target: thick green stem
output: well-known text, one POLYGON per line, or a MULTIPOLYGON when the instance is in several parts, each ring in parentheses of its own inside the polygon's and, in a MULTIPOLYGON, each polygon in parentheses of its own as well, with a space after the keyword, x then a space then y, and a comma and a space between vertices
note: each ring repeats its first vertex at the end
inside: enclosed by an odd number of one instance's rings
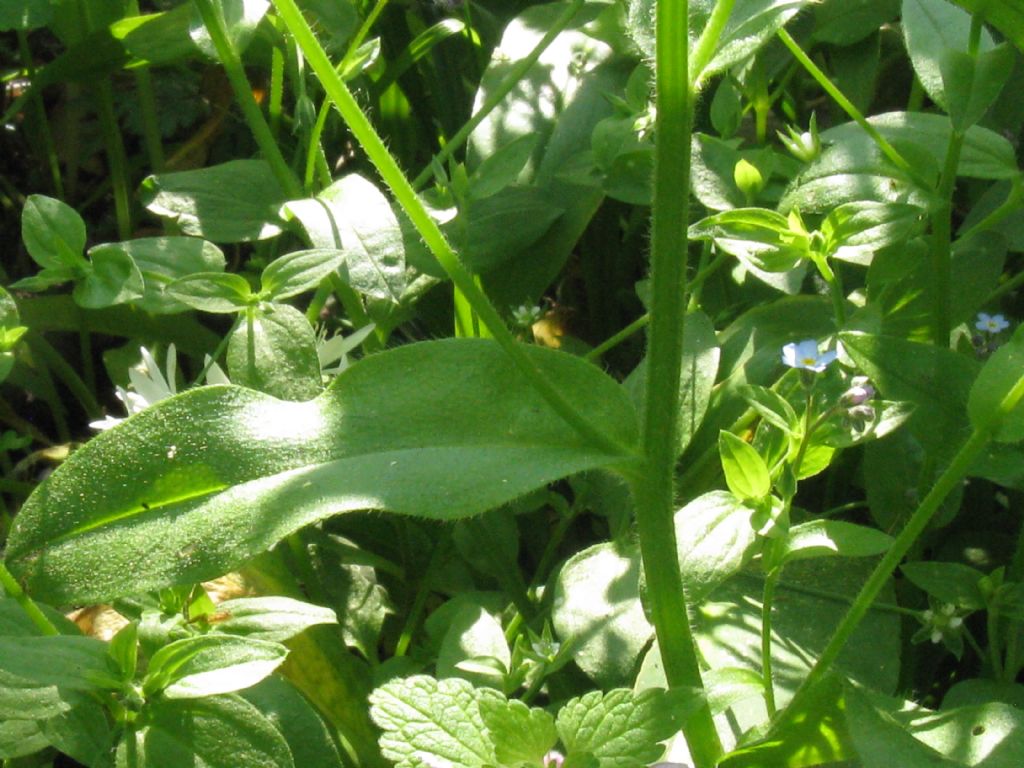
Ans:
POLYGON ((1024 376, 1022 376, 1004 398, 985 423, 977 427, 912 515, 903 529, 871 574, 815 664, 791 701, 789 707, 798 707, 807 694, 825 675, 903 558, 924 531, 946 497, 961 482, 989 442, 994 431, 1006 415, 1019 406, 1024 396, 1024 376))
POLYGON ((51 636, 60 634, 53 624, 42 612, 39 608, 24 591, 21 586, 1 561, 0 564, 0 586, 7 595, 15 600, 39 630, 41 634, 51 636))
POLYGON ((227 34, 220 7, 210 0, 194 0, 201 17, 231 85, 244 117, 264 158, 269 164, 278 182, 290 197, 297 198, 302 196, 301 185, 280 151, 269 126, 254 96, 237 51, 227 34))
POLYGON ((777 32, 778 37, 805 69, 818 83, 822 88, 869 136, 889 160, 912 181, 923 189, 928 189, 932 186, 918 174, 909 163, 867 120, 857 107, 831 82, 826 74, 820 70, 783 27, 777 32))
MULTIPOLYGON (((693 97, 688 74, 688 0, 659 0, 656 15, 656 97, 657 111, 651 258, 651 318, 649 336, 647 383, 643 421, 644 472, 631 479, 642 559, 650 607, 668 686, 704 688, 680 573, 673 518, 679 422, 679 385, 682 359, 689 200, 690 147, 693 115, 693 97)), ((682 726, 695 768, 711 768, 723 752, 709 709, 705 704, 682 726)))
POLYGON ((553 23, 545 34, 527 56, 516 63, 497 87, 489 95, 482 105, 445 145, 433 159, 431 163, 413 180, 413 188, 420 189, 432 178, 434 164, 443 165, 464 142, 484 118, 491 113, 494 109, 523 78, 551 43, 568 25, 583 6, 585 0, 574 0, 553 23))
POLYGON ((276 9, 323 86, 328 97, 334 102, 353 135, 360 144, 401 207, 447 275, 466 298, 496 341, 500 345, 531 384, 555 411, 586 441, 606 452, 632 458, 634 451, 608 435, 591 423, 537 366, 505 325, 500 316, 451 247, 436 222, 430 215, 376 131, 335 69, 293 0, 273 0, 276 9))

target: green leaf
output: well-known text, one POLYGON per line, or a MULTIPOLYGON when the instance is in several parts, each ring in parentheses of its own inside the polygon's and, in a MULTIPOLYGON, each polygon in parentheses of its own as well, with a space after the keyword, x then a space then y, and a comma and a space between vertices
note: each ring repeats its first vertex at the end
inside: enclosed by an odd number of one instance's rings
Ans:
POLYGON ((711 239, 718 248, 738 258, 746 264, 766 272, 785 272, 793 268, 807 255, 808 245, 807 239, 793 232, 786 217, 774 211, 761 208, 744 208, 725 211, 706 218, 692 225, 689 230, 690 239, 711 239))
POLYGON ((22 238, 30 255, 36 263, 45 268, 81 270, 86 264, 83 256, 86 240, 86 229, 84 221, 75 209, 58 200, 40 195, 30 195, 21 213, 22 238))
POLYGON ((126 17, 115 22, 109 27, 111 35, 122 42, 125 49, 133 58, 128 66, 156 66, 174 64, 197 56, 197 49, 189 34, 190 23, 193 10, 192 4, 183 4, 165 12, 126 17))
MULTIPOLYGON (((583 442, 546 404, 493 341, 451 340, 409 345, 365 358, 342 372, 327 393, 308 403, 289 403, 236 387, 203 387, 169 398, 90 440, 43 482, 18 512, 6 549, 6 563, 33 594, 57 604, 93 602, 177 584, 194 583, 225 573, 305 525, 348 510, 383 509, 434 519, 452 519, 482 512, 564 476, 624 460, 583 442)), ((563 353, 529 347, 524 349, 543 373, 574 393, 577 407, 621 443, 632 447, 637 441, 636 414, 620 386, 593 366, 563 353)))
POLYGON ((239 274, 220 272, 198 272, 175 280, 167 286, 166 291, 172 299, 193 308, 212 313, 236 313, 243 310, 255 301, 256 297, 247 281, 239 274))
MULTIPOLYGON (((704 312, 698 310, 687 315, 684 330, 682 367, 680 379, 679 453, 685 449, 702 423, 710 402, 717 374, 720 355, 715 329, 710 319, 704 312)), ((642 412, 646 390, 647 362, 645 357, 629 376, 625 384, 633 399, 638 412, 642 412)))
POLYGON ((245 242, 273 237, 282 232, 276 213, 287 196, 267 163, 260 160, 235 160, 197 170, 160 174, 147 177, 141 184, 142 202, 150 212, 173 220, 184 234, 201 237, 217 243, 245 242))
POLYGON ((298 219, 315 248, 342 249, 346 264, 341 274, 354 289, 368 296, 398 304, 406 287, 405 246, 399 222, 387 199, 373 183, 356 174, 350 174, 335 182, 312 199, 288 202, 282 209, 284 215, 298 219))
POLYGON ((330 732, 321 717, 307 700, 291 685, 279 676, 271 676, 252 687, 245 689, 240 695, 262 713, 284 737, 291 752, 295 765, 310 768, 340 768, 343 764, 330 732))
POLYGON ((334 610, 290 598, 279 596, 262 597, 240 598, 224 601, 217 606, 217 619, 213 627, 216 632, 265 641, 284 642, 314 625, 338 623, 334 610))
POLYGON ((973 568, 959 563, 931 561, 903 563, 899 569, 909 581, 933 597, 941 601, 964 609, 979 610, 985 607, 985 599, 978 583, 984 578, 984 574, 973 568))
POLYGON ((49 740, 42 731, 39 723, 33 720, 11 719, 2 719, 0 723, 0 759, 6 760, 31 755, 49 746, 49 740))
POLYGON ((476 199, 483 199, 500 191, 515 182, 525 167, 538 144, 538 135, 526 133, 497 148, 493 154, 485 158, 474 171, 470 178, 469 194, 476 199))
POLYGON ((110 765, 110 759, 115 743, 114 729, 104 706, 92 698, 61 714, 39 723, 41 730, 49 742, 59 751, 86 766, 106 767, 110 765))
POLYGON ((651 763, 661 756, 663 749, 659 743, 670 737, 682 724, 673 698, 660 689, 648 689, 638 693, 622 689, 606 692, 594 691, 569 701, 559 710, 556 722, 558 734, 570 757, 573 753, 588 753, 597 758, 600 768, 633 768, 651 763))
POLYGON ((113 678, 107 664, 106 644, 96 638, 59 635, 40 637, 0 637, 0 671, 31 682, 37 686, 59 686, 64 690, 96 691, 106 687, 116 688, 119 684, 113 678))
POLYGON ((795 560, 827 556, 864 557, 882 554, 891 546, 893 539, 888 535, 876 529, 841 521, 827 520, 814 520, 791 527, 784 545, 784 562, 795 560))
MULTIPOLYGON (((987 768, 1015 768, 1024 762, 1024 714, 1016 707, 989 699, 980 704, 952 709, 944 704, 943 711, 933 712, 909 709, 912 719, 908 718, 902 713, 895 714, 914 737, 947 757, 958 765, 977 766, 987 768)), ((996 681, 964 681, 992 683, 990 690, 993 694, 1000 689, 996 681)))
POLYGON ((415 676, 391 681, 373 691, 370 697, 372 719, 385 731, 379 740, 384 756, 395 763, 396 768, 418 768, 434 762, 441 762, 450 768, 476 768, 494 764, 496 759, 494 747, 477 704, 481 693, 465 680, 454 678, 439 680, 425 676, 415 676))
POLYGON ((232 382, 261 391, 283 400, 310 400, 322 392, 321 372, 313 329, 303 313, 293 307, 283 304, 263 304, 258 308, 250 308, 251 315, 237 327, 230 339, 227 352, 228 373, 232 382))
MULTIPOLYGON (((568 167, 590 148, 594 126, 614 110, 606 95, 621 92, 628 78, 630 68, 620 66, 610 46, 584 30, 603 9, 598 6, 584 6, 544 50, 539 59, 474 130, 467 143, 467 168, 472 174, 483 159, 491 156, 518 136, 538 136, 538 144, 518 181, 541 188, 557 206, 565 209, 561 216, 521 254, 490 272, 483 280, 489 296, 500 306, 514 307, 524 303, 534 303, 557 278, 603 199, 603 192, 591 182, 582 183, 561 177, 568 167)), ((475 103, 482 104, 497 93, 511 71, 527 57, 570 5, 568 1, 532 5, 508 23, 480 81, 475 103)))
POLYGON ((996 419, 1000 404, 1024 375, 1024 326, 1020 326, 1006 343, 999 347, 982 368, 970 391, 968 409, 972 424, 977 429, 985 429, 995 424, 994 439, 1000 442, 1011 443, 1024 440, 1024 398, 1020 399, 1010 412, 996 419))
POLYGON ((282 663, 288 652, 284 646, 275 642, 231 635, 207 634, 177 640, 159 649, 150 660, 143 686, 147 695, 159 694, 168 699, 195 698, 235 692, 255 684, 269 675, 282 663))
POLYGON ((505 675, 511 667, 511 653, 501 625, 495 617, 481 606, 466 604, 451 617, 437 656, 436 669, 439 677, 463 677, 479 687, 502 688, 505 675), (483 660, 491 661, 492 665, 472 663, 483 660))
POLYGON ((905 242, 922 231, 924 210, 914 205, 862 201, 841 205, 830 212, 822 224, 821 231, 826 239, 826 252, 833 258, 863 265, 870 264, 875 251, 887 246, 905 242))
POLYGON ((935 750, 915 738, 899 724, 876 709, 865 695, 851 686, 845 688, 846 719, 853 744, 864 768, 891 768, 898 765, 902 768, 952 768, 965 764, 947 759, 935 750))
POLYGON ((317 287, 321 281, 340 266, 344 256, 343 252, 333 249, 313 249, 290 253, 276 259, 265 268, 261 275, 261 294, 266 300, 277 301, 295 296, 317 287))
POLYGON ((774 391, 766 387, 755 385, 743 385, 739 391, 747 402, 761 417, 765 421, 780 429, 787 434, 791 434, 800 427, 800 420, 792 406, 787 400, 774 391))
MULTIPOLYGON (((949 102, 942 72, 942 61, 952 52, 962 52, 966 55, 971 28, 971 19, 970 15, 946 0, 902 0, 902 27, 908 52, 919 81, 933 101, 952 115, 953 111, 949 102)), ((983 53, 994 47, 991 35, 982 27, 979 51, 983 53)), ((966 62, 969 69, 960 76, 973 81, 973 67, 970 62, 966 62)), ((960 96, 968 95, 961 92, 960 96)))
POLYGON ((1024 51, 1024 2, 1020 0, 1001 0, 995 3, 988 0, 952 0, 962 7, 972 13, 980 13, 985 20, 991 24, 1016 45, 1019 50, 1024 51))
POLYGON ((741 438, 722 429, 719 434, 719 452, 727 484, 731 492, 741 500, 760 500, 770 493, 772 484, 769 470, 764 461, 754 448, 741 438))
MULTIPOLYGON (((134 261, 142 275, 144 282, 143 296, 134 303, 139 307, 152 314, 169 314, 185 311, 190 306, 174 299, 167 291, 168 285, 177 279, 197 273, 222 273, 225 266, 224 254, 214 244, 198 238, 188 237, 150 237, 115 243, 109 243, 97 248, 122 251, 134 261)), ((96 247, 90 253, 95 253, 96 247)))
MULTIPOLYGON (((260 22, 270 7, 270 0, 214 0, 221 10, 224 27, 235 50, 239 54, 243 53, 252 39, 260 22)), ((189 34, 194 44, 207 56, 216 61, 220 61, 216 49, 197 9, 193 5, 189 34)))
MULTIPOLYGON (((952 129, 950 121, 942 115, 919 112, 891 112, 869 117, 868 121, 885 138, 906 154, 911 162, 917 160, 910 151, 916 146, 934 161, 934 169, 940 168, 944 160, 952 129)), ((967 129, 958 167, 958 175, 971 178, 990 179, 1013 178, 1018 172, 1016 157, 1012 146, 1007 139, 990 129, 975 125, 967 129)), ((822 141, 836 144, 836 153, 845 152, 854 159, 874 143, 857 123, 849 122, 821 132, 822 141)), ((864 197, 859 199, 876 199, 864 197)))
POLYGON ((966 430, 967 425, 965 415, 967 396, 978 370, 977 362, 963 355, 929 344, 908 341, 895 337, 850 332, 839 335, 844 349, 886 398, 913 403, 917 407, 908 423, 910 429, 923 443, 937 450, 951 451, 959 442, 956 436, 966 430))
POLYGON ((6 0, 0 7, 0 31, 18 30, 25 31, 46 26, 52 17, 52 8, 49 0, 6 0))
POLYGON ((602 688, 631 681, 638 659, 653 631, 646 618, 639 599, 640 560, 636 545, 605 543, 592 546, 576 554, 565 563, 555 580, 552 613, 553 626, 560 640, 571 643, 574 662, 602 688))
POLYGON ((674 518, 680 567, 688 599, 694 605, 699 605, 713 589, 740 569, 748 548, 756 539, 750 520, 753 510, 730 493, 723 491, 711 491, 690 502, 676 513, 674 518))
POLYGON ((445 224, 443 229, 472 272, 477 273, 489 272, 522 254, 551 227, 564 211, 563 201, 546 191, 535 186, 510 185, 498 192, 483 199, 469 198, 461 205, 457 216, 445 224))
POLYGON ((813 35, 814 41, 840 46, 847 46, 860 41, 879 30, 885 24, 894 20, 899 12, 900 0, 824 0, 814 6, 815 25, 813 35))
POLYGON ((142 733, 142 767, 147 768, 202 765, 206 768, 294 768, 294 762, 284 738, 271 721, 254 706, 236 694, 192 699, 156 699, 147 706, 145 722, 147 727, 142 733))
MULTIPOLYGON (((748 58, 770 40, 776 31, 782 27, 807 4, 806 0, 737 0, 716 45, 712 59, 699 75, 702 81, 748 58)), ((655 56, 654 35, 654 0, 630 0, 627 21, 627 31, 645 56, 652 60, 655 56)), ((699 31, 704 28, 715 6, 714 0, 696 0, 690 4, 690 19, 692 30, 699 31)))
POLYGON ((518 700, 505 701, 497 697, 488 696, 479 699, 479 708, 482 719, 494 746, 496 758, 502 765, 541 764, 545 755, 555 744, 558 738, 554 718, 543 709, 530 707, 518 700))
POLYGON ((98 309, 132 301, 142 297, 144 292, 144 281, 141 272, 129 254, 123 250, 100 245, 89 250, 90 268, 76 285, 72 296, 78 305, 88 309, 98 309))
POLYGON ((940 60, 940 68, 947 102, 946 106, 955 130, 963 131, 981 120, 990 106, 995 102, 1013 70, 1016 56, 1009 44, 1002 44, 988 51, 980 52, 976 57, 959 50, 950 50, 943 53, 940 60))

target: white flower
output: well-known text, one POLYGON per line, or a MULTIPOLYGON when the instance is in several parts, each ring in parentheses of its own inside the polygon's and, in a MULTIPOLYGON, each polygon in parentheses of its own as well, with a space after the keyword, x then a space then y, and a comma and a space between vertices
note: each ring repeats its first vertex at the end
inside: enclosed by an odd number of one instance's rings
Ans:
POLYGON ((375 324, 369 324, 344 337, 340 334, 336 335, 329 339, 320 339, 317 344, 317 352, 323 375, 337 375, 349 365, 348 354, 357 348, 375 329, 375 324), (338 365, 330 369, 326 366, 337 361, 338 365))
POLYGON ((993 334, 998 333, 1008 328, 1010 324, 1002 314, 990 315, 980 311, 975 327, 977 330, 993 334))
POLYGON ((822 372, 837 356, 836 351, 827 351, 819 354, 817 342, 812 339, 802 341, 798 343, 790 343, 785 345, 782 350, 782 362, 789 367, 808 370, 815 372, 822 372))
MULTIPOLYGON (((91 428, 101 431, 111 428, 131 416, 144 410, 153 404, 176 394, 176 349, 173 343, 168 346, 165 371, 161 371, 151 353, 144 347, 140 347, 141 362, 128 369, 129 389, 116 386, 115 395, 124 405, 127 415, 124 419, 108 415, 102 420, 89 423, 91 428)), ((206 378, 208 384, 230 384, 228 378, 216 364, 212 363, 207 371, 206 378)), ((206 363, 211 359, 206 356, 206 363)))

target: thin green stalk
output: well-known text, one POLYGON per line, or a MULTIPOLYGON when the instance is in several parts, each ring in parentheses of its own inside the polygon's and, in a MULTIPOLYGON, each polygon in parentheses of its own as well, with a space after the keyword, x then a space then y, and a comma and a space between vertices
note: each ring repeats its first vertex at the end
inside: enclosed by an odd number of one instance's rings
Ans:
POLYGON ((497 87, 489 95, 483 104, 441 149, 428 166, 424 168, 411 184, 416 189, 420 189, 432 178, 434 164, 444 164, 463 144, 475 128, 497 107, 533 66, 555 38, 566 28, 582 7, 586 0, 574 0, 552 24, 546 33, 526 57, 516 63, 497 87))
POLYGON ((992 674, 994 679, 998 680, 1003 677, 1002 654, 999 626, 1000 618, 999 611, 990 609, 986 613, 986 625, 989 654, 989 658, 992 668, 992 674))
POLYGON ((694 48, 689 64, 689 81, 694 92, 698 92, 703 84, 701 80, 701 76, 707 66, 711 61, 717 48, 719 40, 732 12, 736 0, 718 0, 694 48))
POLYGON ((67 363, 59 352, 52 347, 42 334, 35 334, 31 341, 32 350, 40 356, 42 362, 53 371, 63 384, 68 388, 91 419, 98 419, 101 415, 102 409, 96 400, 91 391, 72 366, 67 363))
POLYGON ((850 609, 842 620, 817 661, 791 700, 790 707, 798 707, 808 693, 826 674, 896 568, 923 532, 947 496, 961 482, 988 444, 995 429, 1006 415, 1019 406, 1024 396, 1024 376, 1022 376, 1004 398, 986 422, 976 428, 922 501, 863 586, 850 609))
MULTIPOLYGON (((64 184, 49 122, 41 94, 33 89, 31 99, 32 107, 36 113, 41 137, 46 154, 48 167, 56 196, 61 199, 65 198, 64 184)), ((27 35, 24 30, 18 30, 17 38, 22 64, 30 80, 34 82, 36 73, 32 54, 27 35)))
POLYGON ((650 321, 650 313, 645 313, 590 351, 584 357, 585 359, 594 362, 600 359, 607 352, 617 346, 636 333, 649 325, 650 321))
POLYGON ((209 371, 224 352, 228 345, 232 336, 239 326, 245 316, 240 312, 236 317, 234 322, 226 335, 222 337, 216 348, 192 383, 192 386, 198 386, 202 384, 209 371))
POLYGON ((931 318, 933 343, 944 347, 949 345, 951 319, 951 278, 952 200, 964 137, 963 132, 952 130, 944 165, 936 195, 938 201, 930 214, 931 226, 930 260, 931 264, 931 318))
POLYGON ((396 645, 393 656, 398 657, 404 656, 407 652, 411 643, 413 636, 425 610, 427 600, 433 588, 433 577, 439 567, 448 548, 450 534, 446 534, 444 538, 436 545, 424 574, 418 581, 417 591, 396 645))
MULTIPOLYGON (((150 166, 153 172, 160 172, 163 168, 165 160, 157 115, 156 100, 154 94, 150 72, 148 67, 141 67, 135 70, 136 89, 141 110, 143 137, 150 166)), ((140 14, 138 0, 129 0, 128 7, 129 14, 136 16, 140 14)))
POLYGON ((119 238, 126 240, 131 237, 133 230, 130 201, 130 182, 127 158, 122 135, 116 118, 113 89, 109 78, 102 78, 96 86, 100 121, 109 167, 109 173, 113 191, 119 238))
POLYGON ((220 6, 210 0, 193 0, 198 10, 231 85, 244 117, 264 158, 269 164, 278 182, 290 197, 297 198, 302 196, 301 185, 281 153, 270 128, 254 96, 237 51, 227 34, 220 6))
POLYGON ((0 560, 0 586, 7 595, 15 600, 43 635, 52 636, 60 634, 51 621, 46 617, 35 603, 24 591, 21 586, 0 560))
POLYGON ((783 27, 777 33, 778 37, 800 63, 822 88, 870 137, 890 161, 910 179, 923 189, 928 189, 932 186, 918 174, 909 163, 867 120, 857 107, 830 81, 828 77, 805 53, 783 27))
POLYGON ((284 56, 279 47, 274 46, 271 51, 271 71, 270 90, 268 103, 269 125, 272 135, 276 141, 279 136, 282 116, 284 65, 284 56))
MULTIPOLYGON (((704 688, 680 573, 673 517, 675 497, 674 481, 679 425, 679 386, 683 350, 690 160, 694 94, 691 90, 688 71, 689 0, 659 0, 656 12, 656 63, 655 84, 657 108, 651 256, 651 316, 643 429, 644 472, 631 478, 639 540, 652 621, 655 628, 668 687, 704 688)), ((710 711, 706 703, 683 724, 683 732, 696 768, 712 768, 723 751, 710 711)))
POLYGON ((604 451, 630 458, 634 452, 592 424, 537 366, 505 325, 498 313, 454 251, 345 84, 335 69, 293 0, 272 0, 280 17, 290 31, 329 97, 335 104, 353 135, 360 144, 401 207, 432 253, 455 285, 464 295, 489 331, 530 383, 562 419, 587 441, 604 451))
POLYGON ((773 569, 766 577, 763 588, 762 607, 761 645, 762 677, 764 689, 763 694, 767 712, 770 717, 774 717, 777 709, 774 691, 772 659, 771 653, 772 610, 776 588, 782 573, 782 566, 773 569))

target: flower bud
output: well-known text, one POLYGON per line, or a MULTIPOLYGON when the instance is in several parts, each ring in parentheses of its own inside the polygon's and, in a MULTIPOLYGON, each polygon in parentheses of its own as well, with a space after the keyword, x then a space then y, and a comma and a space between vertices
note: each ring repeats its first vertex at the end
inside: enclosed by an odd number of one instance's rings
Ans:
POLYGON ((787 150, 798 159, 808 163, 816 159, 822 150, 816 124, 816 117, 812 115, 808 131, 800 132, 791 126, 787 126, 787 135, 777 131, 780 140, 787 150))

